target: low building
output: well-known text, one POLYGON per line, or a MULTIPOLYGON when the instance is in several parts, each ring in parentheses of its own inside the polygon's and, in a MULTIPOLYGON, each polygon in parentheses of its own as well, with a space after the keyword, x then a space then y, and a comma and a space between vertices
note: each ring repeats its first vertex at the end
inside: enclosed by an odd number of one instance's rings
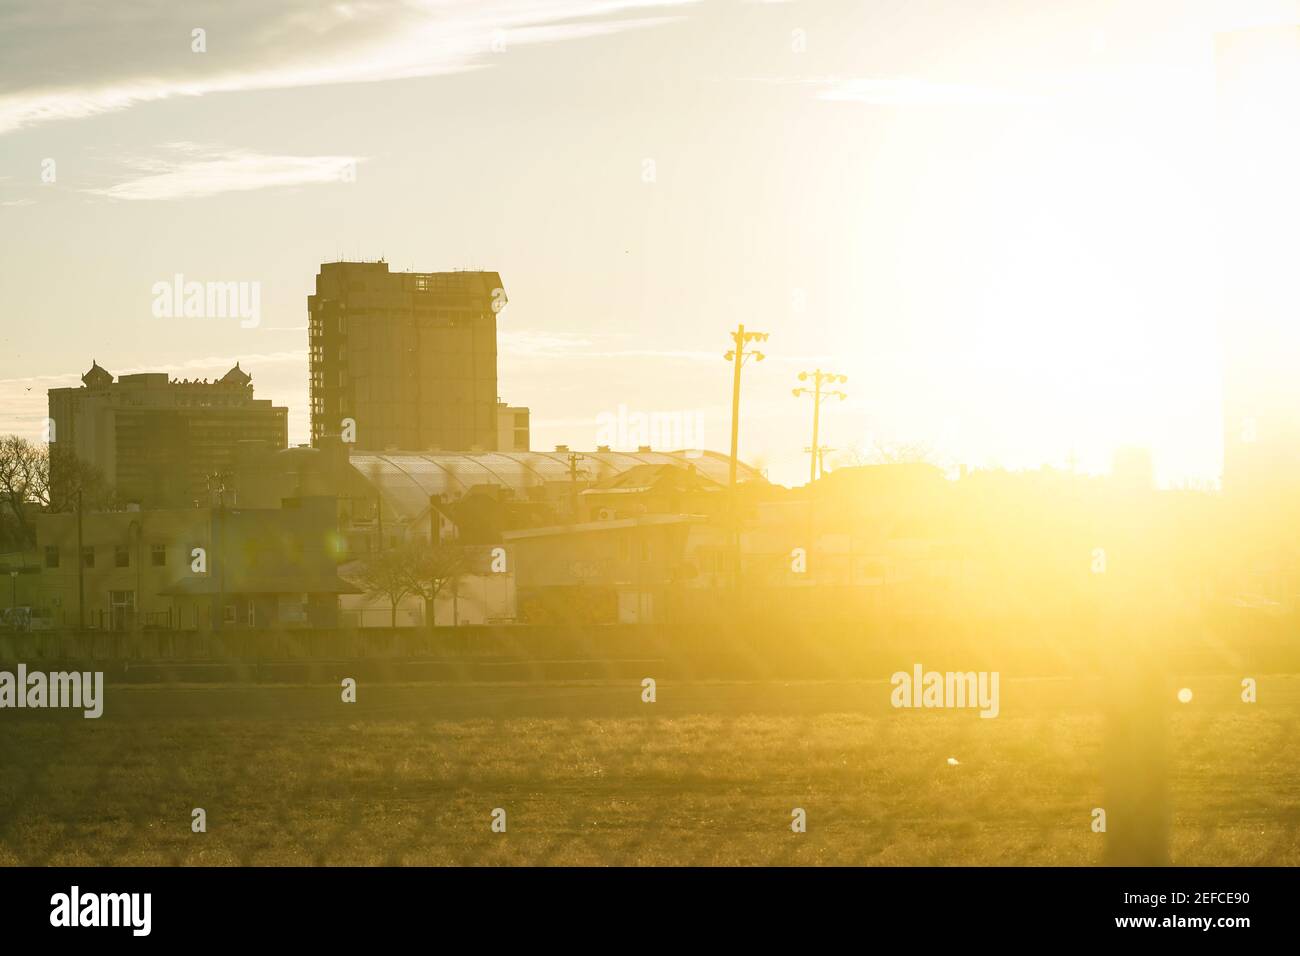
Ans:
POLYGON ((76 514, 42 514, 37 523, 38 550, 42 565, 37 601, 57 626, 126 631, 149 629, 196 630, 239 628, 332 627, 338 624, 338 595, 356 591, 336 574, 339 555, 338 506, 334 498, 287 499, 280 509, 204 508, 91 512, 79 519, 76 514))
POLYGON ((505 550, 513 559, 519 583, 519 615, 526 623, 646 623, 659 619, 671 590, 686 582, 686 545, 692 527, 705 521, 703 517, 673 514, 648 514, 636 516, 505 532, 505 550))

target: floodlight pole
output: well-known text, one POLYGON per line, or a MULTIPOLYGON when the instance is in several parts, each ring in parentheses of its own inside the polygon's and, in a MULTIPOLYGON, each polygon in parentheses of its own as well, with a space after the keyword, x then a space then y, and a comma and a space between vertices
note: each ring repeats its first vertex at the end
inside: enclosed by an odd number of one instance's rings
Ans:
POLYGON ((812 433, 810 463, 810 483, 816 480, 818 476, 818 457, 817 453, 819 434, 819 417, 821 401, 822 372, 818 369, 815 375, 812 433))
POLYGON ((741 378, 743 364, 751 356, 762 362, 764 354, 755 350, 746 352, 745 345, 753 341, 766 341, 768 333, 747 332, 742 322, 731 335, 735 348, 724 354, 723 358, 733 364, 733 380, 730 454, 729 465, 728 488, 732 524, 733 586, 738 589, 740 585, 740 511, 737 493, 738 449, 741 378))
POLYGON ((814 384, 812 388, 795 388, 792 394, 796 397, 806 394, 813 396, 812 442, 809 449, 810 455, 810 485, 825 471, 822 465, 819 442, 820 407, 823 401, 831 397, 846 398, 846 394, 842 391, 824 392, 822 388, 823 383, 847 382, 847 376, 818 369, 811 372, 800 372, 799 381, 812 379, 814 384))
POLYGON ((738 445, 738 427, 741 387, 741 375, 744 353, 743 349, 745 338, 744 325, 740 324, 732 335, 736 347, 733 353, 733 386, 731 420, 729 475, 728 488, 734 494, 737 477, 738 445))

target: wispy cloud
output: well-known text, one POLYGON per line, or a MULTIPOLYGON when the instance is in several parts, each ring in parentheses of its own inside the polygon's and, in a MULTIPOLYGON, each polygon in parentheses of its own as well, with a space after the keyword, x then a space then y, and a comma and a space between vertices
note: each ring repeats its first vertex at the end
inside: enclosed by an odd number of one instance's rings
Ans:
POLYGON ((162 146, 168 153, 165 157, 127 160, 127 164, 142 174, 109 187, 85 190, 90 193, 116 200, 153 201, 204 197, 230 192, 340 182, 360 159, 346 156, 302 156, 266 155, 244 150, 224 150, 185 143, 175 143, 162 146))
MULTIPOLYGON (((503 331, 498 332, 498 345, 501 355, 511 358, 534 358, 539 357, 581 360, 640 359, 721 362, 723 349, 711 350, 625 348, 614 348, 598 345, 592 336, 560 332, 553 333, 519 330, 503 331)), ((768 357, 780 362, 826 361, 830 356, 801 354, 793 355, 776 354, 768 357)))
MULTIPOLYGON (((43 429, 47 412, 47 388, 75 386, 79 383, 81 371, 54 374, 46 373, 20 377, 0 379, 0 434, 15 433, 37 440, 43 429)), ((113 367, 109 362, 109 371, 118 376, 145 372, 164 372, 179 378, 222 374, 237 362, 257 380, 261 371, 277 378, 276 367, 297 365, 305 370, 308 360, 306 348, 263 353, 248 353, 230 356, 204 356, 177 363, 169 363, 151 367, 113 367)), ((291 418, 302 412, 300 405, 291 404, 291 418)))
POLYGON ((823 101, 858 103, 881 106, 989 106, 1030 105, 1046 101, 1044 96, 999 88, 961 83, 941 83, 906 77, 861 77, 833 81, 815 95, 823 101))
POLYGON ((0 68, 0 134, 44 122, 79 119, 178 97, 426 77, 478 68, 512 47, 563 41, 649 27, 675 19, 670 16, 626 16, 634 12, 686 6, 697 0, 364 0, 323 5, 314 0, 288 0, 276 4, 227 2, 186 5, 180 12, 170 0, 138 0, 131 17, 121 17, 113 4, 81 15, 84 28, 74 34, 58 28, 48 0, 11 0, 0 26, 13 53, 0 68), (204 23, 206 52, 191 51, 191 30, 204 23))
MULTIPOLYGON (((242 366, 253 367, 259 365, 307 362, 307 349, 300 349, 263 353, 248 353, 230 356, 204 356, 177 363, 170 363, 149 367, 110 368, 111 373, 117 376, 150 372, 162 372, 173 373, 187 371, 218 370, 224 372, 238 362, 242 366)), ((74 383, 80 380, 81 372, 35 374, 30 376, 0 379, 0 385, 35 383, 74 383)))

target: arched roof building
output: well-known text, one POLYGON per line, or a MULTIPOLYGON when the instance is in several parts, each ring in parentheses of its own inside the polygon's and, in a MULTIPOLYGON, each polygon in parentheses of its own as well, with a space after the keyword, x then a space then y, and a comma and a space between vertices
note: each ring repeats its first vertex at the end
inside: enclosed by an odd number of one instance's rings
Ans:
MULTIPOLYGON (((518 497, 529 497, 531 488, 544 495, 546 489, 570 482, 570 452, 545 452, 423 453, 394 451, 349 453, 349 466, 376 491, 396 514, 411 519, 427 513, 431 496, 440 496, 449 501, 460 497, 477 485, 498 485, 509 489, 518 497)), ((718 452, 654 451, 622 452, 576 452, 577 479, 583 486, 615 476, 637 466, 664 464, 692 467, 703 476, 726 486, 728 478, 729 457, 718 452)), ((738 462, 737 482, 763 480, 762 476, 750 466, 738 462)))

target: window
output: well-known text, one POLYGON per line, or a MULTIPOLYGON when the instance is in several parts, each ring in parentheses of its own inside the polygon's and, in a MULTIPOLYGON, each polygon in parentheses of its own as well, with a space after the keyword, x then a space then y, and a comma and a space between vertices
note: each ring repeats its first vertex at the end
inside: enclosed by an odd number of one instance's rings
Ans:
POLYGON ((60 555, 58 546, 45 546, 45 567, 50 568, 58 568, 60 555))
POLYGON ((82 551, 82 566, 85 568, 95 568, 94 546, 83 546, 82 551))
POLYGON ((115 545, 114 552, 114 566, 118 568, 125 568, 130 566, 130 556, 129 547, 122 545, 115 545))
POLYGON ((153 544, 151 547, 151 566, 156 567, 163 567, 166 563, 166 548, 165 544, 153 544))
POLYGON ((225 624, 233 624, 237 623, 237 609, 235 605, 224 605, 223 611, 224 609, 223 619, 225 624))

